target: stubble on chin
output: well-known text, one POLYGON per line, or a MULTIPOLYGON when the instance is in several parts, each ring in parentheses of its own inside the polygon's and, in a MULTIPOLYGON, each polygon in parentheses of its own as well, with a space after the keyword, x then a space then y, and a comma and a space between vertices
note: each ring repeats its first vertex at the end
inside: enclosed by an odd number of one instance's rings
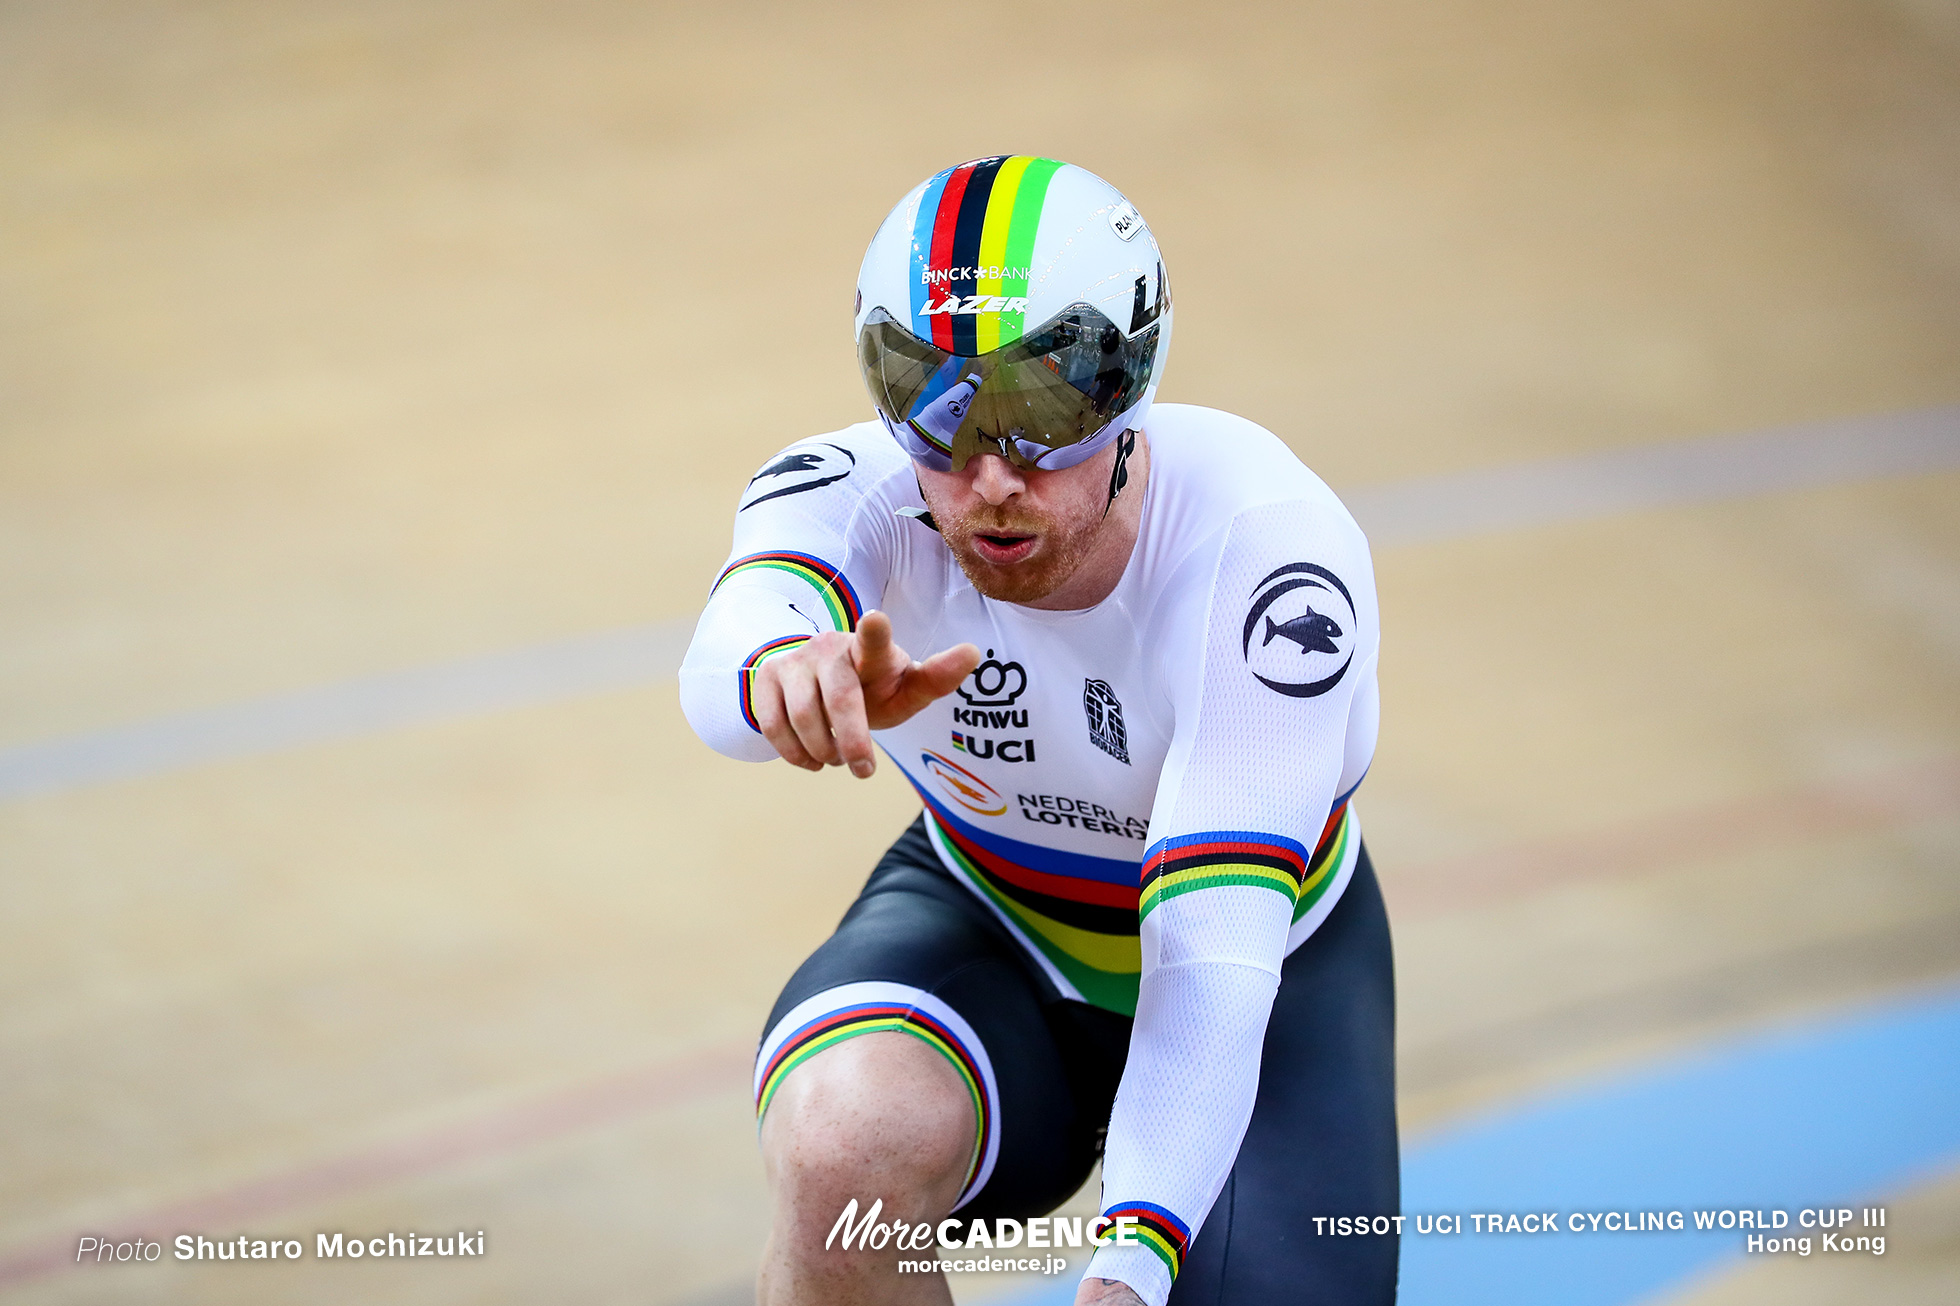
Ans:
POLYGON ((1019 531, 1038 533, 1043 537, 1035 555, 1019 563, 1001 566, 987 562, 970 546, 972 532, 1018 533, 1012 524, 968 519, 942 525, 942 535, 966 577, 978 592, 991 600, 1014 603, 1027 603, 1041 600, 1056 592, 1083 563, 1096 537, 1093 529, 1074 534, 1063 534, 1022 524, 1019 531))
POLYGON ((955 547, 954 554, 963 572, 975 589, 986 598, 1008 603, 1029 603, 1045 598, 1059 587, 1067 574, 1056 575, 1054 567, 1045 564, 1054 560, 1035 558, 1013 566, 999 567, 984 562, 967 550, 955 547))

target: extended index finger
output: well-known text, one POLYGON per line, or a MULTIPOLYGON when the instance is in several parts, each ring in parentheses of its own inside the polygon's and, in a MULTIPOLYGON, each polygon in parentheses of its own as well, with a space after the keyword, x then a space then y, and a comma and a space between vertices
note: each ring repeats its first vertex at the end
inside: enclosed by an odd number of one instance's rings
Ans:
POLYGON ((889 655, 893 641, 890 619, 880 611, 874 610, 865 614, 857 628, 857 642, 853 657, 854 666, 861 676, 868 672, 875 675, 882 669, 882 664, 889 655))

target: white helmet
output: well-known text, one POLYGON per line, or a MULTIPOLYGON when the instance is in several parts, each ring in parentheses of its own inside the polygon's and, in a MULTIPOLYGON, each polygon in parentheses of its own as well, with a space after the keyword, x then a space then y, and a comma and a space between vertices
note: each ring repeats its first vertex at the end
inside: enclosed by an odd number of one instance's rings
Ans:
POLYGON ((912 459, 939 470, 959 469, 974 452, 997 452, 1020 465, 1056 469, 1085 461, 1125 431, 1140 427, 1157 389, 1171 337, 1171 302, 1157 241, 1134 207, 1108 183, 1079 167, 1036 156, 997 156, 962 164, 936 175, 910 192, 887 217, 868 248, 859 277, 855 325, 860 363, 880 417, 912 459))

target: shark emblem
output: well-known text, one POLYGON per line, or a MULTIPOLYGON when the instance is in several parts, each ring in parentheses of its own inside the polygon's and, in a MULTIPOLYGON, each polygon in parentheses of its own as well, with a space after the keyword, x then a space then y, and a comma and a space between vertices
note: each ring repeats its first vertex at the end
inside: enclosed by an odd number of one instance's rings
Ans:
POLYGON ((1333 642, 1345 633, 1337 622, 1309 607, 1303 613, 1281 624, 1277 623, 1269 616, 1265 617, 1265 630, 1262 647, 1270 644, 1276 636, 1297 643, 1299 654, 1304 655, 1309 652, 1338 653, 1340 648, 1333 642))
POLYGON ((1346 626, 1358 624, 1353 597, 1345 584, 1329 569, 1313 563, 1297 562, 1278 567, 1253 587, 1241 634, 1242 653, 1253 678, 1273 692, 1292 698, 1314 698, 1326 693, 1342 681, 1354 657, 1354 650, 1339 643, 1347 635, 1346 626), (1268 613, 1283 598, 1287 605, 1280 611, 1293 614, 1281 622, 1268 613), (1288 657, 1284 650, 1272 647, 1276 638, 1296 645, 1296 656, 1288 657), (1307 657, 1310 653, 1338 660, 1338 665, 1307 657), (1342 615, 1338 618, 1320 611, 1322 607, 1342 615), (1302 602, 1310 596, 1320 609, 1302 602), (1252 642, 1259 637, 1257 650, 1252 642))

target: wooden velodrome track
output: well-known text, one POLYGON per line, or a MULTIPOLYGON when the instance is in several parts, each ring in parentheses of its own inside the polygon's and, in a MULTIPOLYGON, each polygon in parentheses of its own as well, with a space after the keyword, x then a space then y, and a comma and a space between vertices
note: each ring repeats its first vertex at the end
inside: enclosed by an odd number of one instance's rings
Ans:
MULTIPOLYGON (((1166 398, 1232 408, 1272 427, 1341 490, 1960 401, 1960 10, 1950 0, 1065 7, 65 3, 0 3, 0 752, 208 707, 693 613, 724 551, 734 494, 765 453, 865 415, 846 324, 856 261, 885 208, 936 167, 1007 148, 1074 159, 1122 185, 1161 234, 1180 303, 1166 398)), ((914 807, 888 766, 870 783, 725 762, 693 741, 666 682, 11 798, 0 815, 0 1299, 30 1303, 739 1302, 762 1236, 745 1062, 768 1002, 914 807), (93 1231, 287 1234, 485 1228, 491 1253, 477 1262, 71 1267, 76 1236, 93 1231)), ((1361 802, 1397 929, 1406 1128, 1715 1034, 1960 975, 1960 474, 1934 471, 1382 546, 1385 736, 1361 802)), ((1754 1263, 1696 1287, 1694 1302, 1950 1301, 1960 1294, 1960 1174, 1894 1197, 1894 1254, 1853 1264, 1754 1263)), ((976 1299, 1021 1286, 982 1278, 958 1289, 976 1299)))

